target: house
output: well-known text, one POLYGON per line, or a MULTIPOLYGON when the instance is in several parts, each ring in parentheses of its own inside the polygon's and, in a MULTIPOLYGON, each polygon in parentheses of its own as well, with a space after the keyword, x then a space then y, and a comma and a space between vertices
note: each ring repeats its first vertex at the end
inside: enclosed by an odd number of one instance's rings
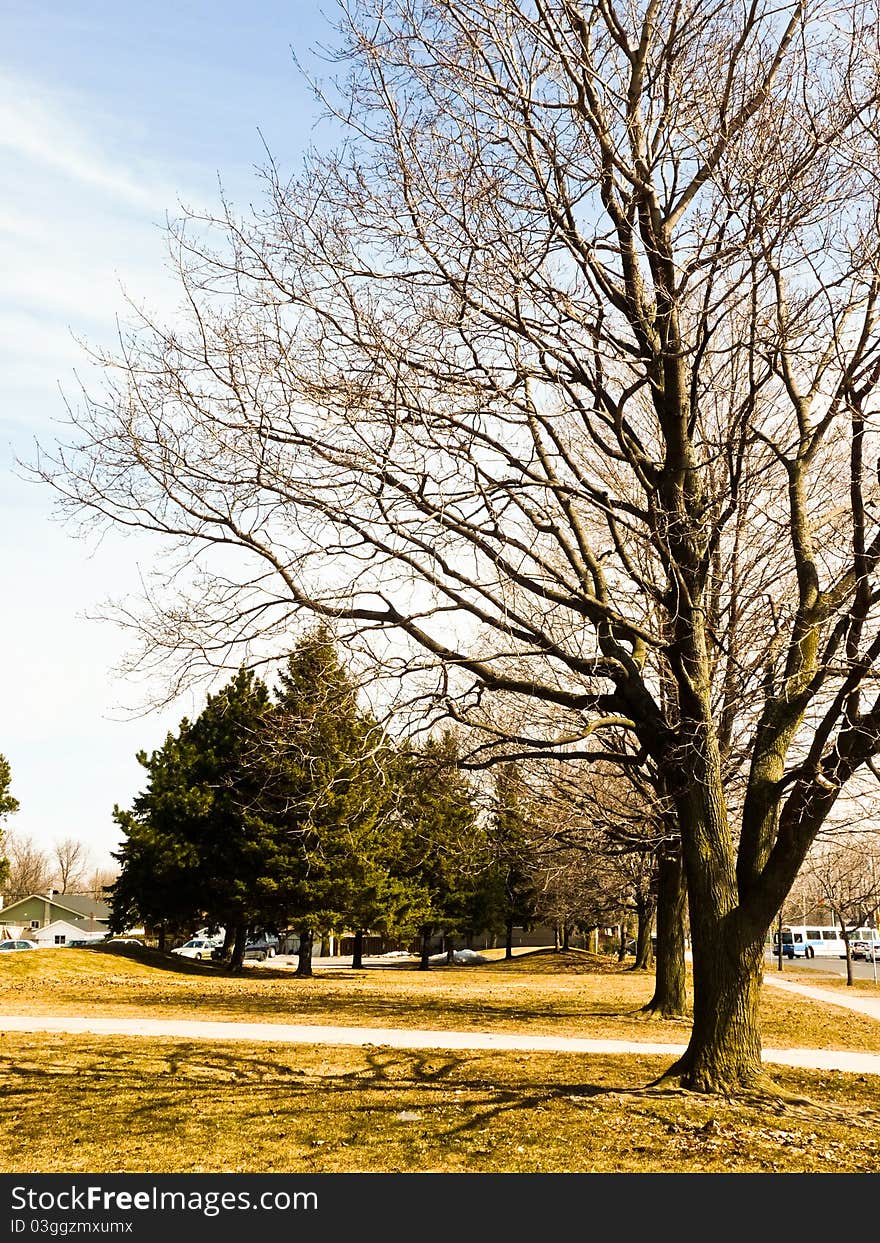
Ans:
POLYGON ((105 935, 104 931, 88 931, 83 929, 82 925, 76 925, 65 920, 58 919, 36 930, 30 930, 30 935, 28 939, 33 940, 40 947, 64 946, 74 942, 93 941, 98 942, 102 941, 105 935))
POLYGON ((61 894, 51 891, 45 895, 34 894, 17 900, 0 910, 0 939, 25 937, 34 940, 33 934, 60 919, 76 928, 79 936, 94 932, 104 935, 109 929, 110 908, 108 904, 89 895, 61 894))

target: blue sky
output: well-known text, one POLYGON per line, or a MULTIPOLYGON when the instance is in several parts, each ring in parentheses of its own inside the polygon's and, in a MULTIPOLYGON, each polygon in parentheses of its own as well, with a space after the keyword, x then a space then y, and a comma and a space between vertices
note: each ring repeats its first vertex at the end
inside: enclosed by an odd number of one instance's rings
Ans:
POLYGON ((3 656, 0 750, 9 759, 21 810, 7 827, 29 833, 45 848, 66 835, 86 840, 98 865, 118 841, 111 806, 129 803, 143 780, 134 752, 153 748, 199 701, 183 700, 162 712, 132 718, 130 708, 144 701, 145 689, 113 674, 127 640, 109 624, 85 619, 104 599, 137 587, 139 566, 148 566, 157 550, 146 538, 84 543, 52 519, 52 493, 18 477, 15 458, 31 459, 35 437, 48 444, 63 431, 63 392, 76 396, 75 370, 88 375, 78 338, 111 345, 124 290, 161 311, 174 305, 174 291, 165 271, 161 225, 182 201, 195 207, 216 202, 218 177, 234 202, 245 203, 259 193, 254 171, 264 158, 260 133, 282 164, 295 167, 308 144, 323 141, 316 103, 292 62, 291 46, 306 64, 316 43, 333 44, 334 0, 265 0, 249 5, 222 0, 151 0, 147 5, 105 0, 0 0, 0 580, 3 586, 0 634, 3 656))

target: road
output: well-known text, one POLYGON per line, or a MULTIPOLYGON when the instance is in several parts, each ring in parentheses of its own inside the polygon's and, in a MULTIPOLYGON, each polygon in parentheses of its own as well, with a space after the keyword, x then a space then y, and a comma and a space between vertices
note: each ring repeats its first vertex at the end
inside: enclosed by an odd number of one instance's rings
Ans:
MULTIPOLYGON (((815 958, 810 960, 798 958, 794 960, 783 959, 783 974, 795 972, 800 973, 807 972, 842 977, 846 976, 846 963, 838 958, 830 959, 815 958)), ((874 964, 862 961, 853 961, 853 974, 855 979, 880 981, 880 963, 874 964)), ((777 961, 775 955, 768 955, 765 973, 775 967, 777 961)))

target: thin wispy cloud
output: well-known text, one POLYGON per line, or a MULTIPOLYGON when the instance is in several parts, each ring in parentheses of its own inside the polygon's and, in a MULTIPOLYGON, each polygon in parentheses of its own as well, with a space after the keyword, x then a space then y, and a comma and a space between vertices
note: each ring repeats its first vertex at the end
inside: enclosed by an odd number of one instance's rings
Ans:
POLYGON ((0 71, 0 151, 20 158, 67 181, 97 190, 121 203, 137 208, 156 208, 156 204, 173 198, 174 190, 154 170, 130 169, 106 150, 98 134, 92 133, 70 116, 70 102, 59 96, 54 98, 26 81, 0 71))

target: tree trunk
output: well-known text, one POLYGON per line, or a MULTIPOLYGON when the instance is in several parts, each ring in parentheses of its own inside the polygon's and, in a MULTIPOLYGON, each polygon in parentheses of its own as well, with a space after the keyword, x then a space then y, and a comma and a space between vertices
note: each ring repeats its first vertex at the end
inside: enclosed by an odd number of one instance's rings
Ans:
POLYGON ((232 949, 230 961, 230 970, 236 972, 241 971, 243 966, 244 954, 247 938, 247 925, 239 925, 232 928, 232 949))
POLYGON ((355 931, 351 968, 356 969, 362 969, 363 965, 363 943, 364 937, 363 930, 359 929, 355 931))
POLYGON ((506 923, 505 928, 505 959, 511 959, 513 956, 513 948, 512 944, 513 940, 513 920, 509 919, 506 923))
MULTIPOLYGON (((669 1073, 690 1089, 709 1093, 734 1094, 761 1086, 764 1082, 758 1004, 763 975, 764 938, 780 904, 769 895, 765 914, 744 914, 744 898, 759 865, 741 853, 738 861, 727 810, 719 753, 712 732, 710 708, 702 703, 703 718, 692 720, 687 730, 688 771, 683 774, 675 796, 676 816, 681 835, 690 921, 694 995, 693 1024, 687 1050, 669 1073)), ((696 652, 693 669, 704 668, 705 653, 696 652)), ((754 826, 741 825, 740 840, 753 834, 754 826)))
POLYGON ((570 950, 570 934, 571 930, 568 922, 563 924, 562 933, 562 942, 561 949, 566 952, 570 950))
POLYGON ((298 954, 298 963, 295 975, 299 978, 312 978, 313 929, 304 927, 300 932, 300 940, 298 954))
POLYGON ((559 926, 554 924, 554 951, 558 953, 560 946, 559 926))
POLYGON ((454 940, 451 936, 446 938, 445 937, 446 959, 446 965, 454 965, 454 940))
POLYGON ((658 861, 657 938, 655 991, 645 1009, 659 1014, 664 1018, 680 1018, 686 1015, 686 977, 684 952, 685 938, 686 888, 680 844, 661 849, 658 861))
POLYGON ((619 926, 618 962, 623 962, 626 957, 626 946, 628 935, 628 926, 626 920, 622 920, 619 926))
POLYGON ((426 928, 422 930, 421 939, 421 948, 419 970, 430 970, 430 944, 431 928, 426 928))
POLYGON ((731 938, 719 934, 714 937, 694 936, 694 1022, 689 1044, 685 1053, 670 1073, 681 1077, 684 1086, 703 1092, 733 1092, 753 1087, 762 1080, 761 1043, 758 1016, 758 1002, 762 978, 763 938, 749 946, 731 943, 731 938))
POLYGON ((635 962, 632 969, 646 971, 652 968, 654 960, 654 955, 651 935, 656 905, 656 900, 652 894, 639 898, 637 905, 637 930, 635 962))

